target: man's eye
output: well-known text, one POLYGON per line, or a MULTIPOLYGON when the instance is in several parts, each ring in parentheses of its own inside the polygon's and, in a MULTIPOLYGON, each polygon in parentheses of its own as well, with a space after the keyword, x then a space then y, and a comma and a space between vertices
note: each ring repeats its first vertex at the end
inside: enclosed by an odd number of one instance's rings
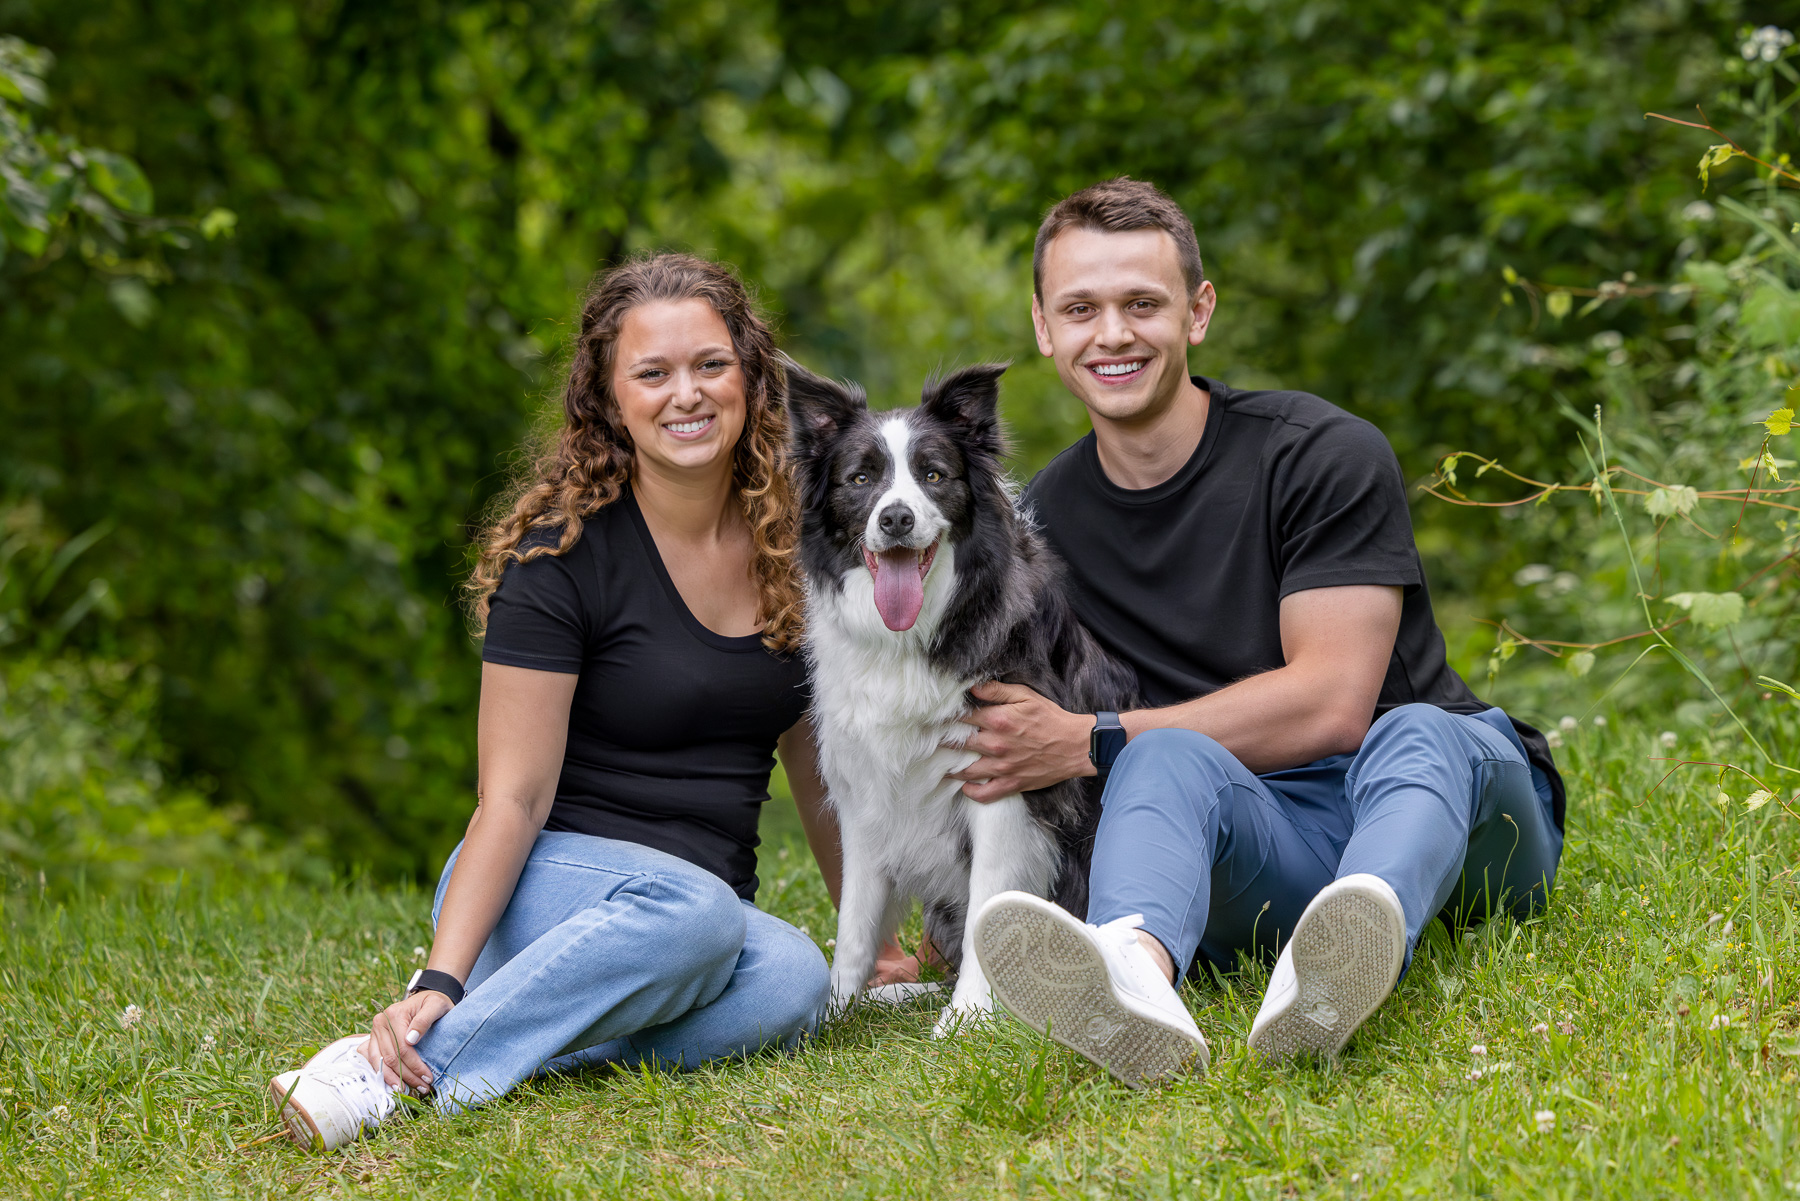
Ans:
POLYGON ((926 482, 935 483, 940 482, 944 477, 938 470, 928 470, 925 475, 926 482))
POLYGON ((866 485, 869 481, 869 476, 863 472, 859 472, 851 477, 851 483, 859 486, 866 485))

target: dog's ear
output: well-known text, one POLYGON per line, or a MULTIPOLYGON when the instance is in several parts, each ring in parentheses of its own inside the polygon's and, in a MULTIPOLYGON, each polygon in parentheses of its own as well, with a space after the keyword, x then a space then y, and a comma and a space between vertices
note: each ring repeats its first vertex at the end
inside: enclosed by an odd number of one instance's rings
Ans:
POLYGON ((923 391, 922 410, 927 416, 961 428, 972 443, 996 455, 1003 454, 1004 448, 998 413, 1000 377, 1008 367, 1008 363, 991 363, 962 367, 945 376, 928 380, 923 391))
POLYGON ((859 385, 831 380, 812 373, 790 358, 783 357, 787 388, 787 406, 793 438, 797 449, 804 452, 825 442, 867 411, 866 395, 859 385))

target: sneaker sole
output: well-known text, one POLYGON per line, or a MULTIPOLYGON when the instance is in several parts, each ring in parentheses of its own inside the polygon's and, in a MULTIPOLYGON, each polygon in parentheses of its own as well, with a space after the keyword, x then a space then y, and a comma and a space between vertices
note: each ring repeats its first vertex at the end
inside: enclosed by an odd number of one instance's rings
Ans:
POLYGON ((1404 952, 1404 928, 1381 898, 1369 890, 1345 889, 1308 910, 1296 927, 1289 949, 1297 987, 1289 1006, 1248 1038, 1251 1050, 1271 1059, 1286 1059, 1306 1051, 1335 1057, 1361 1025, 1392 991, 1404 952))
POLYGON ((1148 1089, 1190 1069, 1204 1071, 1210 1062, 1205 1042, 1195 1043, 1191 1035, 1126 1006, 1112 989, 1106 965, 1074 918, 1044 902, 1045 910, 1020 903, 984 913, 975 933, 975 951, 992 990, 1004 1007, 1026 1024, 1107 1070, 1116 1080, 1135 1089, 1148 1089))
POLYGON ((324 1135, 312 1117, 291 1095, 298 1082, 298 1078, 285 1082, 278 1076, 270 1081, 269 1087, 272 1099, 277 1106, 287 1132, 292 1140, 303 1149, 310 1150, 322 1149, 325 1144, 324 1135))

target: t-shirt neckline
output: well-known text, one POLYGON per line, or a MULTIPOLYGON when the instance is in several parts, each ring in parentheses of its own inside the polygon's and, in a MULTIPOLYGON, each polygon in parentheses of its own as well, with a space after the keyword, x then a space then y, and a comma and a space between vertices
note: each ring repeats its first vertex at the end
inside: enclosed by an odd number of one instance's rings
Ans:
POLYGON ((640 540, 647 558, 671 605, 687 630, 701 642, 721 650, 741 653, 763 649, 761 632, 738 636, 723 635, 704 625, 693 613, 675 585, 638 505, 634 490, 627 483, 621 501, 625 506, 640 540))
POLYGON ((1085 440, 1084 457, 1093 482, 1103 496, 1116 503, 1128 505, 1145 505, 1157 503, 1183 490, 1204 470, 1212 455, 1225 406, 1224 401, 1230 390, 1226 385, 1203 376, 1190 376, 1195 385, 1205 389, 1210 395, 1207 418, 1199 444, 1189 459, 1167 480, 1146 489, 1123 488, 1109 478, 1099 460, 1096 434, 1090 431, 1085 440))

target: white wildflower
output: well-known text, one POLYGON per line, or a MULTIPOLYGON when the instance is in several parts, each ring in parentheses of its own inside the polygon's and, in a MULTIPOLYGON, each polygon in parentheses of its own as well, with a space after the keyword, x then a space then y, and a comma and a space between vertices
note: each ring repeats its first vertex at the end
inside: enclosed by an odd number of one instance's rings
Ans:
POLYGON ((1578 727, 1578 722, 1576 718, 1572 716, 1565 716, 1560 719, 1558 724, 1560 729, 1565 732, 1569 732, 1574 730, 1578 727))
POLYGON ((1483 1070, 1479 1067, 1475 1067, 1470 1070, 1467 1079, 1472 1082, 1479 1081, 1483 1075, 1483 1070))
POLYGON ((1672 731, 1664 731, 1659 736, 1659 741, 1664 748, 1674 748, 1678 743, 1678 735, 1672 731))
POLYGON ((1564 745, 1564 740, 1560 731, 1553 729, 1545 733, 1546 743, 1552 749, 1561 749, 1564 745))
POLYGON ((216 1040, 213 1035, 209 1034, 203 1038, 199 1048, 201 1053, 212 1053, 216 1048, 216 1040))
POLYGON ((1481 1057, 1485 1057, 1488 1053, 1487 1047, 1483 1044, 1473 1044, 1470 1049, 1470 1053, 1475 1056, 1481 1057))
POLYGON ((1536 1111, 1534 1115, 1537 1131, 1541 1134, 1548 1133, 1554 1128, 1556 1121, 1556 1113, 1552 1110, 1545 1109, 1536 1111))
POLYGON ((66 1105, 59 1104, 50 1110, 50 1116, 59 1121, 69 1121, 71 1118, 71 1112, 66 1105))
POLYGON ((1607 719, 1602 715, 1596 715, 1593 719, 1593 725, 1597 728, 1604 728, 1607 724, 1607 719))
POLYGON ((414 958, 424 958, 427 954, 427 949, 423 946, 415 946, 412 950, 412 954, 414 958))
POLYGON ((131 1029, 139 1025, 144 1016, 144 1010, 134 1003, 127 1005, 118 1018, 119 1023, 123 1029, 131 1029))
POLYGON ((1695 200, 1687 205, 1682 212, 1682 217, 1686 220, 1699 223, 1709 222, 1715 219, 1716 213, 1714 206, 1704 200, 1695 200))
POLYGON ((1718 1030, 1727 1028, 1731 1025, 1729 1015, 1722 1013, 1714 1015, 1709 1025, 1709 1030, 1718 1030))
POLYGON ((1531 1033, 1548 1037, 1549 1027, 1547 1023, 1538 1023, 1531 1028, 1531 1033))
POLYGON ((1740 47, 1740 52, 1745 61, 1756 61, 1773 62, 1780 57, 1785 49, 1793 44, 1794 37, 1792 33, 1772 25, 1765 25, 1754 32, 1740 47))

